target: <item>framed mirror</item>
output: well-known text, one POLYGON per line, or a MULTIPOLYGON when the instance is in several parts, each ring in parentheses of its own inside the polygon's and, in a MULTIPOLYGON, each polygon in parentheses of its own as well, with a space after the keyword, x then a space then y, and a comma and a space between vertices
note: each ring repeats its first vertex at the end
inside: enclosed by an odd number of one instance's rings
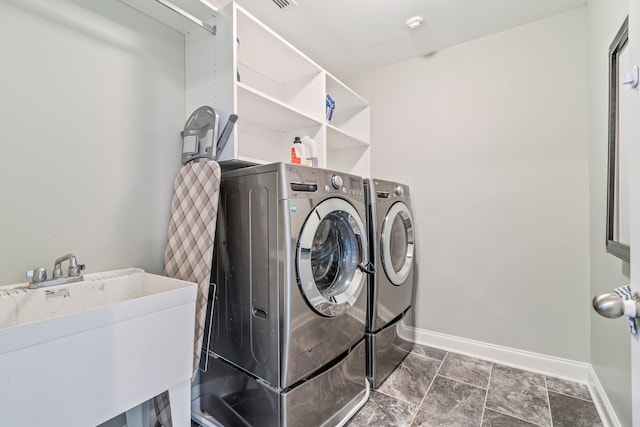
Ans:
POLYGON ((628 152, 630 143, 628 133, 629 118, 626 114, 629 105, 631 90, 624 90, 625 78, 624 73, 631 68, 627 46, 628 42, 628 16, 615 37, 610 47, 609 54, 609 103, 608 126, 608 159, 606 237, 606 251, 627 262, 630 262, 629 227, 629 175, 628 152))

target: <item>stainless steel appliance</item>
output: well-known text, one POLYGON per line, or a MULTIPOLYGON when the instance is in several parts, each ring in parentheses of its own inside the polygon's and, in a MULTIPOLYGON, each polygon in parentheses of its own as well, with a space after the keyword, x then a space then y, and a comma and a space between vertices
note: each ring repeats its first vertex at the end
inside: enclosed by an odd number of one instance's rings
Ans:
POLYGON ((240 169, 222 173, 213 280, 217 286, 217 294, 212 300, 213 313, 207 371, 200 374, 200 406, 226 425, 331 425, 366 395, 364 329, 366 310, 366 292, 368 256, 367 230, 365 224, 365 196, 362 178, 320 169, 280 163, 240 169))
POLYGON ((412 339, 403 338, 398 331, 411 306, 414 284, 413 268, 415 247, 415 239, 409 187, 403 184, 375 179, 366 179, 365 184, 370 244, 370 255, 376 271, 369 279, 366 330, 367 354, 367 375, 373 388, 378 388, 381 384, 410 351, 412 346, 412 339))

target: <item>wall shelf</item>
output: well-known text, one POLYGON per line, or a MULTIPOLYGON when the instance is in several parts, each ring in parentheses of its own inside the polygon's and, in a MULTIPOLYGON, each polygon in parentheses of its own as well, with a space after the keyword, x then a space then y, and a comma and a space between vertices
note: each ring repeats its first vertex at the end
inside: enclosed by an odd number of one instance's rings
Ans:
POLYGON ((230 140, 219 158, 223 162, 241 160, 256 163, 287 162, 290 158, 290 148, 295 137, 309 136, 314 142, 314 150, 320 167, 366 176, 370 176, 369 153, 370 134, 369 103, 234 2, 221 9, 213 22, 217 28, 217 37, 207 38, 198 32, 189 33, 185 36, 187 77, 187 114, 202 105, 211 105, 219 112, 223 123, 234 112, 239 118, 230 140), (326 119, 325 99, 328 92, 337 103, 330 124, 326 119))
POLYGON ((285 132, 291 129, 295 129, 307 127, 320 126, 321 122, 291 106, 285 103, 258 91, 241 83, 237 83, 237 90, 238 114, 244 120, 275 130, 285 132))
POLYGON ((340 150, 358 148, 367 149, 370 144, 368 140, 357 136, 352 135, 345 131, 330 124, 327 124, 327 150, 340 150))

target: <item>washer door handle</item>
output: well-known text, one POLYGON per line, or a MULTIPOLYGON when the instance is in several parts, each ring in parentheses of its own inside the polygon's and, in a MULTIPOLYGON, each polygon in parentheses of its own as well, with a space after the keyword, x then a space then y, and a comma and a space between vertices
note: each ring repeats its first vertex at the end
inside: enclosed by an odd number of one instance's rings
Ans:
POLYGON ((375 274, 375 267, 371 262, 367 262, 366 265, 359 264, 357 267, 359 270, 366 274, 372 275, 375 274))

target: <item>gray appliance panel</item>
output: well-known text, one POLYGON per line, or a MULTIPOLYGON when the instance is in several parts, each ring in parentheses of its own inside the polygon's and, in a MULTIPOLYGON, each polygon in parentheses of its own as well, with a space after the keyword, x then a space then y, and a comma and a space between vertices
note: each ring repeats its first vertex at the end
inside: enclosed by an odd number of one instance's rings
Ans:
POLYGON ((367 376, 370 380, 371 386, 375 389, 379 388, 386 379, 393 371, 411 351, 413 347, 413 338, 408 340, 400 336, 398 331, 402 317, 378 332, 366 334, 367 354, 367 376))
POLYGON ((345 357, 325 371, 312 378, 297 385, 291 389, 280 392, 219 359, 211 358, 209 371, 202 374, 200 385, 200 408, 225 426, 323 426, 336 425, 350 410, 356 406, 366 393, 365 378, 365 343, 362 339, 345 357))
MULTIPOLYGON (((363 338, 366 309, 366 288, 359 296, 351 310, 335 318, 324 317, 314 312, 305 301, 298 286, 295 268, 295 250, 299 233, 308 215, 316 205, 335 194, 318 195, 314 193, 296 199, 295 210, 289 201, 275 196, 282 195, 286 180, 286 165, 267 167, 258 167, 224 173, 222 177, 216 249, 212 279, 218 286, 212 334, 212 351, 225 359, 278 388, 286 388, 313 374, 363 338)), ((364 219, 364 194, 360 200, 346 198, 364 219)))
POLYGON ((280 324, 280 304, 278 288, 278 277, 282 276, 282 258, 276 257, 281 249, 278 241, 277 196, 278 189, 275 173, 246 176, 242 179, 223 179, 221 183, 214 264, 212 270, 212 281, 218 286, 211 337, 212 351, 274 384, 278 384, 280 357, 279 344, 281 331, 280 324))
POLYGON ((367 199, 367 220, 369 225, 370 255, 375 267, 375 274, 369 277, 366 328, 367 332, 374 332, 382 328, 405 311, 412 303, 414 287, 415 251, 415 241, 414 244, 414 263, 402 285, 394 285, 387 275, 383 266, 382 229, 386 217, 392 207, 398 202, 402 202, 411 210, 410 190, 408 186, 394 182, 375 179, 365 179, 365 188, 367 199), (398 186, 402 186, 404 194, 400 195, 394 191, 398 186))

